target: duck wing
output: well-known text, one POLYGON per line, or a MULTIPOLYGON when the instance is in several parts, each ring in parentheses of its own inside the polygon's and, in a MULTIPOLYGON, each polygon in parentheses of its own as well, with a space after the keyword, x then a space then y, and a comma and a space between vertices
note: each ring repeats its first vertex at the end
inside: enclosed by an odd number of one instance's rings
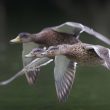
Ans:
MULTIPOLYGON (((31 42, 27 43, 23 43, 23 49, 22 54, 23 66, 25 67, 26 66, 36 58, 28 58, 24 56, 29 53, 31 51, 32 51, 33 48, 41 47, 39 46, 41 45, 31 42)), ((40 70, 40 68, 38 69, 29 69, 27 68, 28 71, 24 71, 25 73, 26 78, 29 84, 31 85, 35 84, 36 79, 37 80, 40 70)), ((47 61, 51 59, 48 58, 43 58, 45 59, 39 59, 39 62, 37 63, 35 63, 37 67, 38 68, 42 62, 42 64, 43 64, 47 62, 47 61)))
MULTIPOLYGON (((26 58, 25 55, 29 53, 33 48, 39 47, 40 46, 36 44, 31 42, 32 43, 23 43, 23 47, 22 56, 23 65, 24 67, 32 61, 35 59, 33 58, 26 58)), ((35 70, 25 71, 25 75, 27 80, 30 85, 34 84, 38 75, 40 70, 39 68, 39 71, 35 70)))
POLYGON ((59 55, 61 56, 56 56, 55 59, 55 66, 54 71, 55 85, 58 98, 60 102, 63 102, 67 100, 65 99, 67 99, 73 84, 75 77, 76 67, 76 63, 72 61, 71 61, 65 56, 59 55))
POLYGON ((90 28, 79 23, 73 22, 65 22, 65 23, 58 26, 53 27, 52 29, 55 31, 65 33, 72 34, 76 36, 78 39, 79 37, 79 35, 83 32, 85 32, 89 34, 94 36, 107 44, 110 45, 110 39, 109 39, 103 35, 97 32, 90 28))
POLYGON ((104 63, 102 65, 106 67, 106 68, 110 70, 110 49, 104 47, 99 45, 86 45, 85 48, 88 49, 94 49, 94 50, 98 56, 104 60, 104 63))
MULTIPOLYGON (((7 80, 0 82, 0 85, 6 85, 10 83, 17 78, 23 75, 24 74, 28 73, 28 71, 36 71, 34 70, 39 71, 39 67, 40 68, 52 62, 53 60, 54 59, 44 58, 36 58, 36 59, 31 62, 32 63, 27 64, 27 66, 26 66, 20 71, 13 76, 7 80)), ((33 73, 34 75, 34 72, 30 73, 32 74, 33 73)), ((38 76, 38 75, 39 74, 35 75, 38 76)))

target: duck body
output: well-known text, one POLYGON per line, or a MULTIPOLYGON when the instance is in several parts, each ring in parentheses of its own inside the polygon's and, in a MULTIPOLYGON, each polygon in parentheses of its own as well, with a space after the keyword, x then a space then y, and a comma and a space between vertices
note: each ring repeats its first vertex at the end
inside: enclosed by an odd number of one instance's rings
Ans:
POLYGON ((102 58, 99 57, 96 52, 92 49, 87 50, 85 47, 86 46, 90 44, 81 43, 77 43, 73 45, 66 45, 66 43, 64 47, 62 47, 62 44, 60 48, 65 48, 65 52, 63 54, 70 59, 78 63, 78 64, 87 65, 99 64, 103 63, 103 62, 102 58))
POLYGON ((69 59, 74 62, 77 62, 78 64, 87 65, 96 65, 98 64, 103 65, 109 69, 110 69, 110 49, 104 47, 99 45, 86 44, 86 43, 79 42, 77 43, 72 45, 68 44, 64 44, 55 46, 50 46, 46 51, 41 54, 40 55, 42 56, 37 56, 37 55, 36 51, 35 53, 34 52, 32 53, 35 54, 35 55, 35 56, 40 57, 47 57, 52 58, 56 56, 63 55, 67 57, 69 59))
POLYGON ((67 43, 71 44, 74 44, 80 41, 81 40, 76 39, 74 35, 66 33, 62 33, 58 32, 55 31, 50 28, 46 28, 48 29, 45 29, 39 33, 35 35, 37 36, 36 37, 34 41, 34 42, 47 46, 57 45, 62 44, 69 44, 67 43))

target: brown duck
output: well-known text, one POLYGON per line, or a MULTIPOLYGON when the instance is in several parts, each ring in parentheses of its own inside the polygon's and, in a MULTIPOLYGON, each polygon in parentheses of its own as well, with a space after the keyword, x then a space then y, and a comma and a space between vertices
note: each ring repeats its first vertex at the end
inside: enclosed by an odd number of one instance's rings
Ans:
MULTIPOLYGON (((41 57, 45 57, 54 58, 56 56, 63 55, 67 58, 63 59, 63 63, 65 64, 65 67, 62 67, 60 60, 57 60, 56 64, 58 64, 57 70, 56 68, 54 72, 54 73, 56 89, 57 93, 57 95, 60 101, 65 101, 67 98, 69 94, 70 90, 72 87, 73 81, 74 83, 76 68, 76 64, 83 65, 102 65, 106 67, 106 68, 110 70, 110 49, 104 47, 99 45, 93 45, 80 42, 73 45, 67 44, 65 44, 54 46, 49 47, 47 50, 39 49, 34 49, 25 57, 34 57, 32 56, 41 57), (62 73, 60 73, 58 69, 62 69, 62 73)), ((61 58, 63 58, 62 56, 61 58)))
POLYGON ((79 40, 78 41, 79 35, 83 32, 85 32, 96 37, 97 38, 110 45, 110 40, 104 36, 100 34, 92 29, 91 29, 88 27, 78 23, 71 22, 67 22, 63 24, 58 26, 47 28, 44 29, 40 32, 36 34, 32 34, 24 32, 19 34, 16 38, 10 41, 10 42, 15 43, 22 43, 33 42, 41 45, 48 46, 63 44, 73 44, 78 42, 79 40))

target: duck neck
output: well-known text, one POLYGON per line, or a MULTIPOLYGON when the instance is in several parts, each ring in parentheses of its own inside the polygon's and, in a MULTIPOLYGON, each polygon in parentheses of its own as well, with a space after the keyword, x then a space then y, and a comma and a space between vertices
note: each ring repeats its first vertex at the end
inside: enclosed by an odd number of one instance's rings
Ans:
POLYGON ((69 53, 67 52, 71 52, 70 51, 67 45, 64 46, 59 49, 61 50, 59 50, 61 55, 67 55, 69 53))
POLYGON ((44 44, 44 43, 40 35, 39 36, 39 32, 38 34, 32 34, 32 41, 39 44, 44 44))

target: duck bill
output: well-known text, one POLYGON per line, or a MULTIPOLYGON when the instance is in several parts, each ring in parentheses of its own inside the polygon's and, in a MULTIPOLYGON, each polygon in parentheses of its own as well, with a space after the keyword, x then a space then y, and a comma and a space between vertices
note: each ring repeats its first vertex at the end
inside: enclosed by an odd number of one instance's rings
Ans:
POLYGON ((21 41, 19 36, 18 36, 14 39, 10 40, 11 43, 20 43, 21 41))
POLYGON ((27 58, 34 57, 36 57, 30 53, 24 56, 27 58))

